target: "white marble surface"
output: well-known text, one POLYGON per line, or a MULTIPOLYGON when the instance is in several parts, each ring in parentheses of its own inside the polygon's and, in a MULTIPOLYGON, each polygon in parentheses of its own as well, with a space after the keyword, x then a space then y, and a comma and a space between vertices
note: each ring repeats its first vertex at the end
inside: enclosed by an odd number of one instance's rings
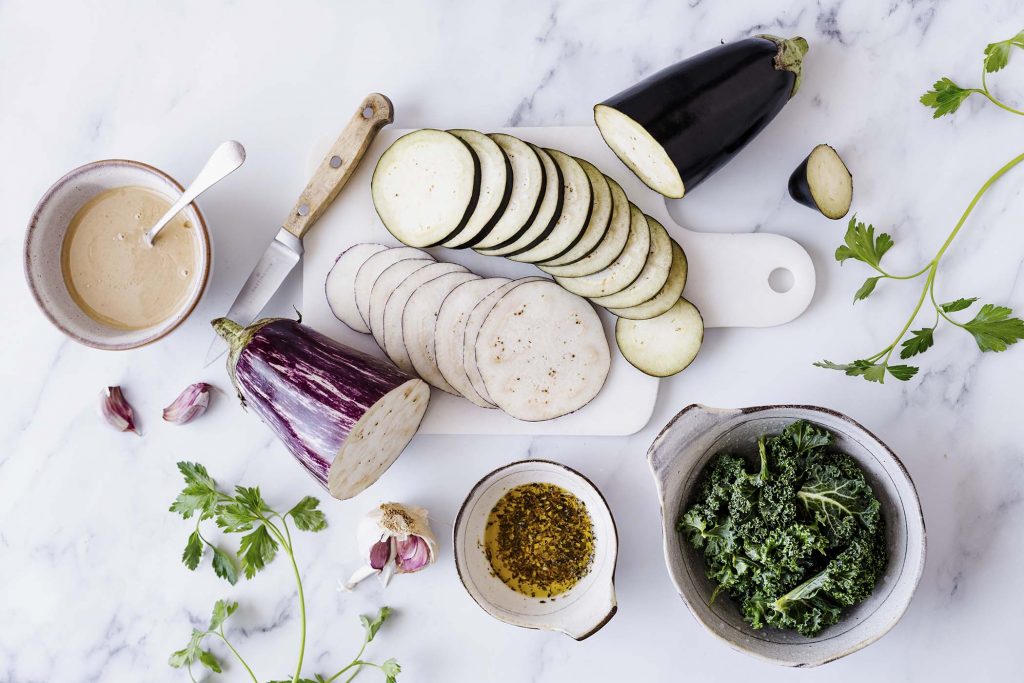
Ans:
MULTIPOLYGON (((230 632, 264 680, 290 672, 297 640, 295 595, 286 563, 232 589, 207 570, 190 574, 178 561, 188 526, 166 510, 178 487, 175 460, 200 459, 223 484, 260 483, 270 501, 283 505, 307 493, 324 497, 331 530, 296 542, 311 609, 307 672, 327 671, 349 657, 359 632, 356 616, 386 602, 399 612, 370 649, 372 658, 397 657, 404 681, 847 680, 923 681, 1008 680, 1019 674, 1024 466, 1018 387, 1024 368, 1024 348, 982 357, 965 334, 943 330, 918 380, 880 387, 810 367, 817 358, 847 359, 886 343, 916 296, 911 287, 886 287, 854 308, 849 299, 866 273, 856 263, 841 269, 830 258, 843 229, 790 202, 784 179, 810 146, 828 140, 842 151, 857 178, 856 211, 896 236, 893 264, 927 260, 979 184, 1019 150, 1024 121, 974 100, 954 118, 935 122, 915 99, 940 74, 973 81, 985 43, 1017 32, 1024 18, 1017 2, 881 2, 773 0, 755 3, 671 2, 375 3, 372 11, 342 2, 47 2, 8 0, 0 4, 0 221, 2 349, 0 371, 0 682, 185 681, 164 662, 221 595, 243 603, 230 632), (665 383, 649 426, 631 438, 418 438, 380 483, 347 504, 326 499, 261 425, 225 392, 202 420, 182 429, 160 423, 159 410, 187 383, 204 379, 228 389, 222 368, 200 369, 209 336, 206 320, 222 312, 303 185, 313 144, 338 131, 358 98, 372 89, 391 95, 400 127, 586 124, 592 104, 659 66, 718 43, 765 31, 806 36, 812 45, 803 90, 740 158, 678 207, 681 218, 697 229, 774 230, 805 243, 819 268, 818 294, 805 316, 781 329, 708 331, 705 349, 691 370, 665 383), (930 556, 910 612, 888 636, 860 653, 812 672, 783 670, 733 652, 703 631, 676 597, 661 558, 657 501, 643 455, 654 434, 676 411, 694 400, 721 407, 794 401, 832 406, 863 422, 900 453, 917 483, 928 523, 930 556), (82 348, 62 338, 35 309, 24 284, 20 261, 23 230, 36 199, 63 172, 86 161, 117 156, 146 160, 185 180, 218 142, 230 136, 244 141, 250 154, 246 167, 201 202, 215 233, 216 265, 208 296, 183 329, 153 347, 116 355, 82 348), (602 488, 620 525, 619 613, 601 632, 584 642, 501 625, 473 604, 456 577, 447 536, 462 497, 479 477, 500 464, 532 454, 578 467, 602 488), (430 507, 443 542, 440 563, 421 575, 399 578, 386 593, 370 583, 351 596, 336 593, 335 582, 357 563, 351 526, 362 512, 384 498, 430 507), (95 415, 96 396, 106 384, 121 384, 141 414, 143 438, 111 432, 95 415)), ((941 272, 940 291, 1024 307, 1024 232, 1020 228, 1024 169, 1017 169, 984 199, 941 272)), ((1024 59, 1016 54, 1009 70, 993 80, 1010 94, 1024 82, 1024 59)), ((294 278, 272 305, 283 314, 299 294, 294 278)), ((245 680, 234 665, 222 680, 245 680)))

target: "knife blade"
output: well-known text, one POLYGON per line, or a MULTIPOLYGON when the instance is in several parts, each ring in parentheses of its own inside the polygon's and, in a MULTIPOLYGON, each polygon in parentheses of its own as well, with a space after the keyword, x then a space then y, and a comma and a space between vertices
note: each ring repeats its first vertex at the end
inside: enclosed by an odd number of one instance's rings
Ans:
MULTIPOLYGON (((302 239, 324 212, 346 183, 380 129, 393 121, 393 105, 387 97, 378 93, 371 93, 363 101, 323 160, 299 197, 293 209, 274 239, 262 255, 225 316, 245 327, 254 322, 291 271, 299 262, 303 253, 302 239)), ((205 366, 209 366, 227 351, 226 347, 215 334, 206 356, 205 366)))

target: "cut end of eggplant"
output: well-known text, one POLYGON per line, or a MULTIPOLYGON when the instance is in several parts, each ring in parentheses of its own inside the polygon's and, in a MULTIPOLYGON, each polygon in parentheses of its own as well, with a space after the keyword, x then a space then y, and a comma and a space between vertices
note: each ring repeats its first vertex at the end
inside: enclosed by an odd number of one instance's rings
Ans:
POLYGON ((703 319, 695 306, 682 297, 666 312, 656 317, 643 320, 632 320, 620 318, 616 323, 615 330, 616 341, 624 357, 641 372, 656 377, 667 377, 681 372, 695 359, 702 344, 704 329, 703 319))
POLYGON ((852 175, 834 148, 826 144, 818 144, 795 170, 789 179, 789 191, 792 198, 801 204, 818 211, 827 218, 835 220, 843 218, 851 209, 853 194, 853 184, 852 175))
POLYGON ((676 166, 663 146, 642 126, 630 117, 610 106, 603 104, 597 104, 594 109, 595 122, 604 140, 621 161, 629 167, 647 186, 665 196, 672 198, 683 198, 685 191, 684 183, 676 166))

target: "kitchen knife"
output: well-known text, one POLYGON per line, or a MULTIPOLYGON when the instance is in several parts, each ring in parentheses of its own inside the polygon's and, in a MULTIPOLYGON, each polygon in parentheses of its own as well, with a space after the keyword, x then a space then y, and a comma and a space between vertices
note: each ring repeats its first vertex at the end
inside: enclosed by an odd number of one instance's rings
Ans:
MULTIPOLYGON (((318 167, 273 241, 260 258, 225 316, 243 326, 252 324, 287 276, 300 260, 303 252, 302 239, 333 201, 350 177, 379 130, 393 121, 393 105, 387 97, 378 93, 372 93, 363 100, 358 109, 318 167)), ((215 335, 205 360, 207 367, 227 351, 220 338, 215 335)))

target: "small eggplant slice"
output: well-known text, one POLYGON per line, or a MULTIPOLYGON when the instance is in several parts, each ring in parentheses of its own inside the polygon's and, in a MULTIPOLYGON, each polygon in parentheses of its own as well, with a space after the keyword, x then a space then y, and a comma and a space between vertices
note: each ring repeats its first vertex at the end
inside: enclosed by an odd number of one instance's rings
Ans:
POLYGON ((789 192, 792 198, 799 203, 818 211, 827 218, 835 220, 845 217, 851 207, 853 194, 853 179, 848 169, 834 148, 826 144, 818 144, 795 170, 789 180, 789 192))
POLYGON ((477 243, 488 235, 490 231, 504 213, 509 201, 512 189, 512 170, 510 160, 502 148, 488 136, 475 130, 455 129, 447 131, 470 146, 479 161, 481 174, 479 197, 473 213, 463 228, 452 238, 444 242, 443 246, 451 248, 464 248, 477 243))
POLYGON ((611 209, 607 229, 595 249, 581 259, 564 265, 538 264, 539 268, 548 274, 561 277, 579 277, 593 274, 610 266, 622 253, 627 244, 631 226, 631 205, 620 185, 612 179, 606 176, 611 195, 611 209))
POLYGON ((670 198, 680 198, 724 165, 769 124, 798 89, 801 81, 802 61, 809 46, 803 38, 786 39, 763 35, 716 47, 667 68, 595 106, 595 121, 605 141, 617 156, 650 188, 670 198))
POLYGON ((540 158, 530 145, 510 135, 498 133, 493 133, 488 136, 501 147, 510 161, 512 172, 512 190, 507 207, 488 234, 470 246, 477 249, 483 249, 511 243, 526 232, 540 208, 546 185, 546 174, 540 158))
POLYGON ((574 247, 581 239, 587 227, 592 208, 592 199, 593 193, 588 175, 581 164, 574 158, 557 150, 545 149, 561 170, 563 179, 563 200, 561 212, 551 232, 540 244, 528 249, 507 254, 511 260, 530 263, 542 262, 562 256, 574 247))
POLYGON ((402 243, 412 247, 437 246, 454 237, 462 230, 473 215, 479 198, 481 181, 480 161, 469 145, 451 133, 432 129, 422 129, 405 135, 394 142, 380 157, 371 180, 371 193, 374 206, 381 220, 390 233, 402 243))
POLYGON ((626 308, 608 308, 609 312, 621 318, 640 320, 654 318, 666 312, 678 301, 684 289, 687 277, 688 263, 684 252, 678 243, 672 242, 672 265, 670 269, 668 278, 661 290, 649 300, 638 305, 626 308))
POLYGON ((643 373, 656 377, 666 377, 676 374, 686 368, 695 358, 703 342, 704 324, 699 311, 688 300, 680 298, 668 311, 654 318, 643 320, 618 319, 615 328, 616 343, 626 360, 643 373))

